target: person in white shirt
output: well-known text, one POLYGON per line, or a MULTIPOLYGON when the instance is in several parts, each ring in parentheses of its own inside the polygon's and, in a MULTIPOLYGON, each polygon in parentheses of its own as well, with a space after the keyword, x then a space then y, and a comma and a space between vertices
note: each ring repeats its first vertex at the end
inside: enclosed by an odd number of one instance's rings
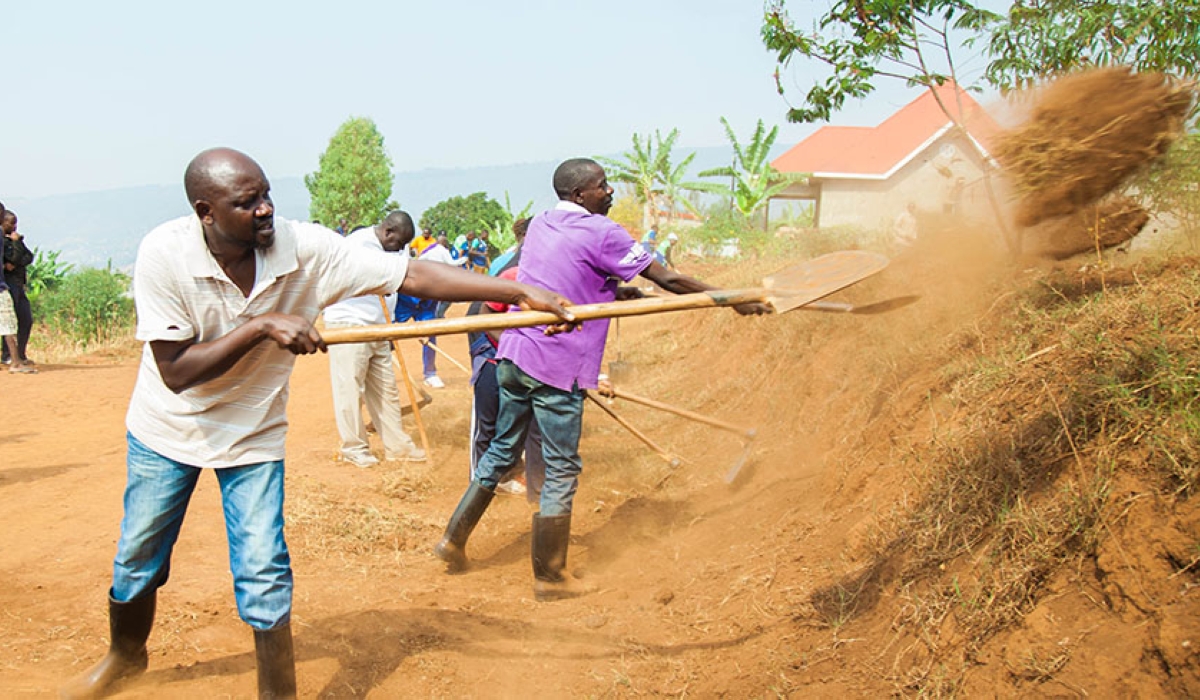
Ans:
MULTIPOLYGON (((429 262, 435 262, 465 268, 468 262, 466 257, 456 257, 450 247, 447 236, 443 233, 435 237, 435 242, 427 246, 420 252, 418 259, 429 262)), ((437 344, 437 337, 428 337, 425 342, 422 349, 423 361, 423 381, 426 386, 436 389, 444 388, 445 384, 437 374, 436 359, 436 351, 432 346, 437 344)), ((452 302, 447 301, 437 302, 434 318, 444 318, 452 302)))
MULTIPOLYGON (((360 403, 364 403, 383 443, 385 459, 400 461, 423 461, 427 456, 402 429, 400 399, 392 366, 392 345, 388 340, 330 346, 328 353, 335 419, 341 440, 340 457, 355 466, 366 468, 378 464, 379 460, 370 451, 360 403)), ((393 316, 395 304, 395 293, 384 296, 366 295, 345 300, 327 307, 322 314, 328 328, 385 324, 393 316)), ((358 229, 346 237, 347 243, 400 256, 406 256, 404 249, 413 239, 415 230, 411 216, 404 211, 392 211, 376 226, 358 229)))
POLYGON ((157 589, 167 582, 172 554, 190 498, 202 472, 211 471, 220 485, 238 613, 254 629, 259 697, 294 698, 297 692, 290 621, 293 575, 283 531, 284 467, 288 381, 297 355, 326 350, 326 344, 312 324, 321 309, 343 298, 396 291, 435 299, 504 301, 555 313, 566 322, 550 327, 552 332, 566 331, 575 325, 560 296, 532 286, 485 277, 354 246, 323 226, 275 218, 268 179, 255 161, 236 150, 221 148, 201 152, 188 166, 183 181, 194 215, 165 223, 148 234, 139 247, 134 275, 138 339, 146 342, 127 417, 127 479, 123 516, 109 595, 109 651, 98 664, 60 688, 60 698, 94 698, 110 693, 117 682, 145 671, 148 661, 147 641, 154 619, 157 589))
POLYGON ((902 250, 910 248, 916 243, 918 236, 918 221, 916 217, 917 209, 915 203, 909 202, 906 207, 896 218, 893 224, 893 230, 894 242, 897 249, 902 250))

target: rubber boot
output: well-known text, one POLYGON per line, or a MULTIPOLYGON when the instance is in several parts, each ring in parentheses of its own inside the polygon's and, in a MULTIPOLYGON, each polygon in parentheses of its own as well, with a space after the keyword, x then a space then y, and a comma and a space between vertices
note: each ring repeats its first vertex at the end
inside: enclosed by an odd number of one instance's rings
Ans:
POLYGON ((144 672, 148 665, 147 640, 152 627, 156 608, 156 593, 153 592, 138 599, 124 603, 113 600, 110 591, 109 600, 110 638, 110 649, 104 658, 85 673, 69 682, 59 690, 59 697, 68 699, 101 698, 114 691, 119 682, 144 672))
POLYGON ((463 571, 467 566, 467 560, 465 548, 468 538, 495 496, 494 490, 488 489, 477 482, 472 481, 451 518, 442 539, 434 548, 434 553, 447 564, 447 573, 455 573, 463 571))
POLYGON ((581 581, 565 571, 570 533, 571 515, 549 516, 534 514, 532 529, 532 561, 534 577, 534 593, 537 600, 543 602, 584 595, 596 591, 596 586, 581 581))
POLYGON ((269 630, 255 630, 254 635, 256 652, 258 697, 262 700, 296 699, 296 689, 295 666, 292 635, 289 624, 269 630))

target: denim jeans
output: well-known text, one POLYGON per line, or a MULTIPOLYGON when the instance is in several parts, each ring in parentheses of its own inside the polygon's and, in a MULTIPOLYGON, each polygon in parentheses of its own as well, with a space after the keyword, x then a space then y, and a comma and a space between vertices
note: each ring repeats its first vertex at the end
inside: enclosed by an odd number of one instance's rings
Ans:
MULTIPOLYGON (((500 390, 497 379, 497 364, 493 359, 481 362, 475 378, 471 426, 472 448, 469 473, 473 479, 476 467, 495 437, 500 404, 500 390)), ((546 472, 543 456, 542 438, 536 419, 530 419, 527 436, 523 443, 519 443, 516 452, 519 464, 522 453, 525 461, 524 469, 527 499, 530 503, 539 502, 546 472)))
POLYGON ((569 392, 544 384, 524 372, 511 361, 501 360, 495 369, 500 391, 500 406, 496 422, 496 435, 476 466, 475 479, 488 489, 494 489, 505 472, 516 464, 527 435, 531 418, 535 418, 542 434, 542 449, 545 465, 545 480, 540 497, 540 514, 547 517, 570 514, 582 467, 582 461, 578 452, 585 392, 577 387, 569 392))
POLYGON ((423 378, 428 379, 437 375, 436 360, 436 352, 432 346, 437 344, 437 337, 430 337, 426 339, 426 344, 422 346, 423 378))
MULTIPOLYGON (((236 601, 241 618, 254 629, 267 630, 289 623, 294 579, 283 531, 284 462, 274 461, 236 467, 213 469, 220 487, 236 601)), ((120 539, 114 565, 112 599, 123 603, 152 593, 169 579, 170 559, 192 494, 203 469, 177 462, 154 452, 128 433, 127 479, 120 539)))

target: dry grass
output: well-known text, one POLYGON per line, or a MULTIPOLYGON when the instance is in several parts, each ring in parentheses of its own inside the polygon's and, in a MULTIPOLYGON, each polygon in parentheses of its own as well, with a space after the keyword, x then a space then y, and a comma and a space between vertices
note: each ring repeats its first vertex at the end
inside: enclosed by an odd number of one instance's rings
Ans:
POLYGON ((30 357, 44 364, 68 364, 124 361, 136 358, 142 350, 142 344, 136 340, 134 328, 123 328, 90 342, 85 346, 63 334, 54 332, 44 324, 35 322, 30 338, 28 352, 30 357))
POLYGON ((429 474, 427 465, 420 463, 401 463, 383 473, 379 490, 381 495, 392 501, 402 501, 408 504, 422 503, 426 500, 427 494, 436 492, 437 483, 429 474))
POLYGON ((321 486, 301 480, 289 498, 287 513, 289 537, 297 541, 296 550, 318 559, 324 560, 347 557, 355 557, 351 565, 358 568, 365 559, 393 558, 400 553, 423 549, 439 530, 437 524, 416 517, 398 508, 359 502, 329 494, 321 486))
MULTIPOLYGON (((831 627, 841 627, 860 610, 871 610, 881 593, 898 585, 902 606, 892 625, 891 677, 901 694, 953 695, 966 668, 988 639, 1022 619, 1036 604, 1057 572, 1095 555, 1116 517, 1111 491, 1115 472, 1137 469, 1163 498, 1183 499, 1195 491, 1200 468, 1200 339, 1195 307, 1200 296, 1200 276, 1192 271, 1195 261, 1176 261, 1164 270, 1125 271, 1106 292, 1090 290, 1085 280, 1055 278, 1007 300, 1006 323, 998 324, 977 345, 973 364, 961 363, 946 380, 957 420, 945 422, 915 458, 922 464, 909 493, 873 534, 866 565, 814 593, 811 604, 831 627)), ((1035 660, 1021 673, 1043 679, 1066 662, 1057 658, 1035 660)))

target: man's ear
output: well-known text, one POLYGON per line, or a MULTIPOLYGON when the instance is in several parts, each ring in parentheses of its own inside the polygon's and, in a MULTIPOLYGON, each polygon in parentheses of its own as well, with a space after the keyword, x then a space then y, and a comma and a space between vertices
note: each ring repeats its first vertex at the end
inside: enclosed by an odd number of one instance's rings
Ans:
POLYGON ((193 209, 202 222, 206 224, 213 224, 212 213, 212 208, 211 204, 204 200, 196 200, 193 204, 193 209))

